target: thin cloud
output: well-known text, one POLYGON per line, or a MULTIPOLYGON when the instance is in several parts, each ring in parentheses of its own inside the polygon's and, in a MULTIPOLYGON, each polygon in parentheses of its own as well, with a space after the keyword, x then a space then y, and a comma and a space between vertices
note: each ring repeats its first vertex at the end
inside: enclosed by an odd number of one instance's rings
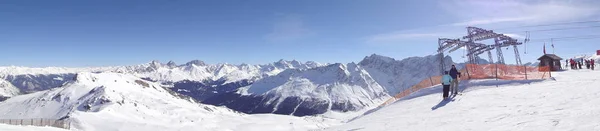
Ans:
POLYGON ((305 26, 304 22, 299 16, 291 15, 281 15, 281 18, 276 22, 273 25, 271 32, 265 35, 265 39, 272 42, 278 42, 291 41, 299 39, 308 35, 312 32, 305 26))
POLYGON ((388 33, 386 34, 380 34, 372 36, 373 37, 368 38, 368 42, 370 43, 374 43, 387 42, 403 40, 410 39, 418 39, 431 38, 435 38, 443 36, 443 34, 435 33, 388 33))
POLYGON ((450 2, 443 1, 442 7, 446 10, 460 19, 463 19, 462 22, 453 23, 454 26, 468 26, 494 24, 516 22, 530 24, 548 23, 566 21, 571 21, 591 18, 600 14, 600 5, 594 1, 587 1, 587 3, 583 3, 560 1, 529 1, 507 0, 502 1, 492 0, 473 0, 459 1, 455 0, 450 2))
POLYGON ((516 34, 503 34, 505 35, 513 38, 520 39, 525 39, 525 36, 520 35, 516 34))
POLYGON ((488 19, 474 20, 463 22, 456 23, 452 23, 451 25, 456 26, 465 26, 480 25, 491 24, 505 22, 515 22, 522 21, 531 20, 534 18, 530 17, 524 17, 520 18, 494 18, 488 19))
POLYGON ((424 40, 433 40, 437 41, 438 38, 457 38, 466 33, 466 29, 457 27, 447 26, 432 26, 434 27, 417 28, 404 30, 394 31, 386 33, 382 33, 369 36, 366 39, 366 43, 373 44, 387 44, 391 43, 406 44, 411 44, 405 41, 424 40))

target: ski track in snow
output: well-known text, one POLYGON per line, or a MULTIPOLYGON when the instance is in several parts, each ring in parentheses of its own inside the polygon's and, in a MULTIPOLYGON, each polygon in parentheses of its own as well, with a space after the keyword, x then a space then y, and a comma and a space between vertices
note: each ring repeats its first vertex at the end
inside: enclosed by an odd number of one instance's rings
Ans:
POLYGON ((559 72, 552 72, 556 80, 535 81, 504 81, 496 82, 500 85, 495 87, 494 80, 481 80, 470 82, 473 86, 468 88, 462 95, 458 95, 453 101, 441 102, 441 88, 436 88, 438 93, 413 94, 417 97, 401 100, 342 125, 330 128, 327 130, 371 130, 375 131, 384 130, 600 130, 600 92, 600 71, 580 70, 559 72), (443 104, 435 110, 430 109, 439 104, 443 104))

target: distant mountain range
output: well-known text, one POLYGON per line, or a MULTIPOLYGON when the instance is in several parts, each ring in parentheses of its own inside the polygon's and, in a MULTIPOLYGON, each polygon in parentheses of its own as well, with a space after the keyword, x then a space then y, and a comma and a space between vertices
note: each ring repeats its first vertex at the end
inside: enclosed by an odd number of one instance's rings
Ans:
MULTIPOLYGON (((260 65, 207 64, 200 60, 196 60, 180 65, 171 61, 166 64, 154 61, 142 65, 110 67, 84 68, 73 68, 51 67, 47 68, 9 67, 0 67, 0 77, 7 82, 0 81, 1 90, 0 95, 6 98, 21 94, 25 94, 62 87, 66 83, 73 82, 78 73, 84 72, 129 74, 142 79, 158 83, 163 87, 172 91, 192 98, 202 103, 220 106, 225 106, 237 111, 248 113, 270 113, 303 116, 307 115, 328 114, 328 112, 351 112, 364 111, 379 105, 383 101, 428 77, 440 75, 440 56, 436 55, 421 57, 414 57, 398 60, 389 57, 373 54, 356 63, 336 63, 326 65, 311 61, 307 62, 289 61, 282 60, 272 63, 260 65)), ((444 62, 448 65, 454 64, 450 57, 444 57, 444 62)))

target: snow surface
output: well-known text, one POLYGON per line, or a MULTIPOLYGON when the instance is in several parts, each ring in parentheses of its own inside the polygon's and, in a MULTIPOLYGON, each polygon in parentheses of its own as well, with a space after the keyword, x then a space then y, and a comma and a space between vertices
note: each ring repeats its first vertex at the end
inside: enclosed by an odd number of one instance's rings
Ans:
POLYGON ((11 97, 17 95, 21 94, 20 93, 19 89, 17 88, 9 82, 5 80, 1 79, 0 80, 0 97, 11 97))
POLYGON ((421 90, 390 105, 372 111, 345 124, 327 129, 330 130, 351 130, 355 131, 370 130, 376 131, 383 130, 600 130, 600 87, 600 71, 582 70, 573 70, 575 71, 554 72, 552 80, 508 81, 485 80, 463 81, 460 87, 468 87, 463 94, 455 97, 451 100, 441 101, 441 87, 438 86, 421 90))
POLYGON ((312 117, 296 117, 270 114, 262 115, 249 115, 238 113, 226 108, 199 104, 188 98, 179 96, 155 83, 139 79, 133 75, 114 73, 77 73, 76 81, 68 83, 64 87, 13 97, 0 104, 0 118, 7 119, 20 119, 39 118, 56 119, 68 117, 72 122, 72 127, 76 130, 97 131, 128 130, 309 130, 329 126, 324 123, 332 123, 327 119, 312 117))
POLYGON ((3 131, 67 131, 69 130, 59 128, 49 127, 44 127, 30 126, 26 126, 12 125, 0 124, 0 130, 3 131))

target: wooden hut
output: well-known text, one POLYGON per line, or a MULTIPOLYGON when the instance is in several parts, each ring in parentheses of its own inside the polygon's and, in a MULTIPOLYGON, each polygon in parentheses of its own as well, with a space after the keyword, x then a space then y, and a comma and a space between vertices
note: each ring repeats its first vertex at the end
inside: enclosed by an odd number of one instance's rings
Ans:
POLYGON ((540 60, 539 67, 548 66, 549 66, 551 71, 556 71, 561 70, 561 60, 563 59, 554 54, 545 54, 539 58, 538 57, 539 62, 540 60))

